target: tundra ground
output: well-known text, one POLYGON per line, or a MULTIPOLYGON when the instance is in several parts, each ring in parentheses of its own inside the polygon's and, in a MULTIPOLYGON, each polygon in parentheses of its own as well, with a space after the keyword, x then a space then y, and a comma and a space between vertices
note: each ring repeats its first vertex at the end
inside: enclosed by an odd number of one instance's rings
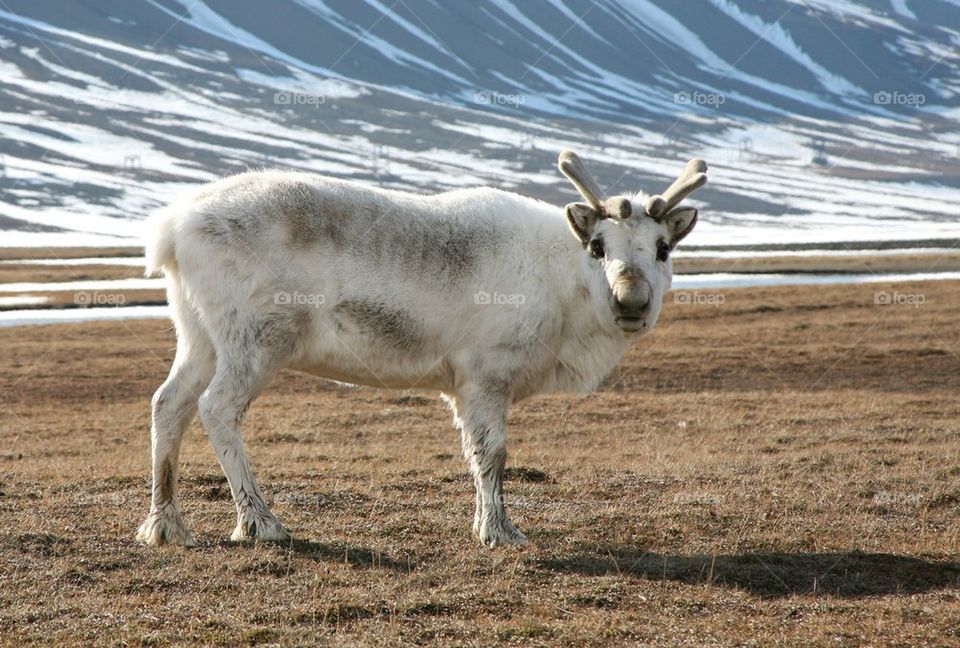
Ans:
POLYGON ((235 519, 228 487, 197 422, 189 431, 182 453, 181 496, 185 515, 200 548, 139 548, 132 538, 149 505, 149 397, 166 375, 175 342, 168 322, 157 320, 0 329, 0 643, 62 645, 268 644, 291 645, 596 645, 622 643, 669 645, 960 645, 960 282, 931 282, 672 293, 656 331, 638 342, 598 394, 539 397, 514 407, 509 435, 508 508, 531 540, 529 548, 487 551, 469 536, 474 498, 449 415, 435 394, 346 388, 300 374, 284 373, 252 407, 244 436, 267 498, 297 538, 290 545, 239 545, 227 541, 235 519))

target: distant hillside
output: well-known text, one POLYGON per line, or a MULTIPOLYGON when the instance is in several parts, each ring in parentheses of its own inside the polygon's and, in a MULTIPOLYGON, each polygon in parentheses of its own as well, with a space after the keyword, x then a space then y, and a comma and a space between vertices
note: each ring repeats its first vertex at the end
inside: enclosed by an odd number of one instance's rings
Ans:
POLYGON ((497 184, 561 203, 573 196, 552 166, 560 148, 577 147, 612 191, 657 190, 693 155, 702 155, 712 164, 711 183, 702 193, 704 223, 691 240, 694 245, 960 237, 960 0, 542 0, 434 1, 424 0, 206 0, 7 0, 0 8, 0 243, 100 242, 137 235, 138 223, 151 209, 193 184, 251 167, 274 166, 312 170, 407 189, 432 190, 477 184, 497 184))

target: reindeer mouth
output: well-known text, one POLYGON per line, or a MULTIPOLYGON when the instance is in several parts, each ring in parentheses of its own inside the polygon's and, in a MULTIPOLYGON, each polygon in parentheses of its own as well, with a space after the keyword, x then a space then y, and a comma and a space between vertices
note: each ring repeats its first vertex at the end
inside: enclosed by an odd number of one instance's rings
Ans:
POLYGON ((634 316, 618 316, 615 320, 618 327, 627 332, 635 332, 646 329, 647 325, 644 317, 634 316))

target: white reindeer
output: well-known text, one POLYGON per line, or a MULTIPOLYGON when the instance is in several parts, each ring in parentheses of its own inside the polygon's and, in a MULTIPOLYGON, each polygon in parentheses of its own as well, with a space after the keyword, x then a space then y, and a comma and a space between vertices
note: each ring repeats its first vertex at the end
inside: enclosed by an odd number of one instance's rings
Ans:
POLYGON ((196 544, 182 519, 177 496, 180 439, 197 409, 229 483, 239 518, 232 539, 288 540, 289 533, 270 511, 246 455, 239 427, 248 407, 281 368, 293 368, 338 381, 380 387, 440 390, 451 406, 476 490, 473 531, 486 546, 525 544, 527 538, 508 520, 502 493, 509 405, 540 392, 593 390, 612 369, 633 340, 654 326, 672 277, 670 253, 697 223, 697 209, 677 205, 706 181, 706 163, 694 159, 664 195, 605 198, 577 155, 568 151, 560 155, 559 166, 587 201, 561 207, 492 188, 467 189, 427 196, 384 190, 311 174, 287 172, 251 172, 211 183, 187 200, 158 212, 146 251, 148 277, 163 271, 177 336, 177 353, 169 376, 153 397, 151 510, 136 537, 145 544, 196 544))

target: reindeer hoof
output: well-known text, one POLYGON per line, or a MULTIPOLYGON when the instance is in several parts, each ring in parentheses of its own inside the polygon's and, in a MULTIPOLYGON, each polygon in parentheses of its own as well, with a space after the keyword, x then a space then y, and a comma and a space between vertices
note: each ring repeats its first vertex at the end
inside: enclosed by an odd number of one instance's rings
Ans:
POLYGON ((507 520, 496 523, 489 523, 481 524, 479 536, 482 543, 487 547, 492 549, 501 546, 522 546, 528 544, 528 538, 507 520))
POLYGON ((243 541, 256 540, 274 542, 289 542, 292 537, 288 530, 272 515, 257 515, 250 512, 241 516, 236 527, 231 536, 231 540, 238 542, 243 541))
POLYGON ((179 512, 168 507, 158 511, 151 511, 137 531, 136 540, 142 544, 151 546, 172 545, 181 545, 194 548, 197 544, 192 535, 183 522, 179 512))

